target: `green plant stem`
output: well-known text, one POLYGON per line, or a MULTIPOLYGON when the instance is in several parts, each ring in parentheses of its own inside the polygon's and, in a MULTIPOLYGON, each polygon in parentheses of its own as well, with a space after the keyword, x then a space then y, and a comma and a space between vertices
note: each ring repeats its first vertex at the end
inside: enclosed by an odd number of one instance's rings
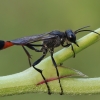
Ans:
MULTIPOLYGON (((36 84, 42 80, 41 75, 31 67, 31 68, 28 69, 22 72, 16 74, 5 76, 0 77, 0 96, 3 96, 17 94, 25 93, 36 92, 46 92, 47 94, 47 88, 45 84, 39 85, 37 86, 36 84)), ((62 86, 64 90, 64 94, 73 94, 71 95, 78 94, 76 95, 85 94, 93 94, 100 93, 100 78, 64 78, 62 79, 61 80, 62 86)), ((94 43, 100 39, 100 37, 99 35, 94 33, 91 33, 83 37, 77 41, 80 47, 78 47, 75 45, 73 45, 75 52, 77 53, 94 43)), ((54 54, 54 58, 55 58, 57 64, 59 64, 71 57, 73 56, 73 53, 70 46, 69 48, 65 48, 61 50, 54 54)), ((50 57, 48 57, 45 59, 35 67, 39 67, 37 68, 42 69, 45 74, 45 76, 48 74, 52 73, 51 67, 52 65, 53 67, 52 62, 50 57), (49 71, 48 73, 48 69, 49 67, 49 71), (47 73, 46 72, 47 70, 47 73)), ((60 88, 58 82, 58 80, 56 80, 48 83, 53 94, 54 93, 58 93, 60 92, 60 88)), ((97 29, 96 32, 100 33, 100 29, 97 29)))

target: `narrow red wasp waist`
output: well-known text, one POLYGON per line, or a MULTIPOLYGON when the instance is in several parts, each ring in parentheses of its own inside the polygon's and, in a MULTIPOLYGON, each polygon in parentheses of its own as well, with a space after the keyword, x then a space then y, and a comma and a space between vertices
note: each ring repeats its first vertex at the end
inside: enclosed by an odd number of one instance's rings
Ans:
POLYGON ((4 49, 14 45, 13 43, 9 41, 5 41, 4 45, 2 49, 4 49))

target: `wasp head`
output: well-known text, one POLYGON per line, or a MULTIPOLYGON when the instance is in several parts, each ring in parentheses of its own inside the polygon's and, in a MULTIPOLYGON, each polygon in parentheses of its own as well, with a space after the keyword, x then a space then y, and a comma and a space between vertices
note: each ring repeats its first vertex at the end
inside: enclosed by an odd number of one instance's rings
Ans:
POLYGON ((73 43, 79 47, 79 46, 76 41, 76 37, 75 33, 71 30, 66 30, 65 33, 66 37, 69 42, 73 43))

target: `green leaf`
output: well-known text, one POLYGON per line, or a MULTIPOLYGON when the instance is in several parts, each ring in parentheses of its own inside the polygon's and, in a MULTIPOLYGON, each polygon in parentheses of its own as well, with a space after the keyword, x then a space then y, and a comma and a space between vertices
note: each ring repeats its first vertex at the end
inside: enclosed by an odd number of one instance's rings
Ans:
MULTIPOLYGON (((75 76, 87 77, 88 76, 79 71, 72 68, 62 66, 58 66, 58 69, 60 78, 64 78, 67 77, 65 78, 75 76)), ((56 70, 54 66, 49 67, 45 68, 45 70, 43 70, 43 74, 45 77, 47 82, 53 81, 58 79, 56 70)), ((45 81, 43 80, 38 83, 37 84, 39 85, 45 83, 45 81)))

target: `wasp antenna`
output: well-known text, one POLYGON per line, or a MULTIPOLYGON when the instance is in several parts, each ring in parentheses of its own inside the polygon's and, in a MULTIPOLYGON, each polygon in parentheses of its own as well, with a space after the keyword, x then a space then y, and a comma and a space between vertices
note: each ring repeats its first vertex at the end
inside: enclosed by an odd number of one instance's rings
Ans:
POLYGON ((86 31, 93 32, 99 35, 100 35, 100 34, 92 30, 78 30, 80 31, 76 31, 78 32, 74 34, 76 34, 80 32, 86 31))
POLYGON ((78 32, 79 31, 85 28, 89 27, 91 26, 87 26, 83 27, 75 31, 74 33, 77 34, 78 32))

